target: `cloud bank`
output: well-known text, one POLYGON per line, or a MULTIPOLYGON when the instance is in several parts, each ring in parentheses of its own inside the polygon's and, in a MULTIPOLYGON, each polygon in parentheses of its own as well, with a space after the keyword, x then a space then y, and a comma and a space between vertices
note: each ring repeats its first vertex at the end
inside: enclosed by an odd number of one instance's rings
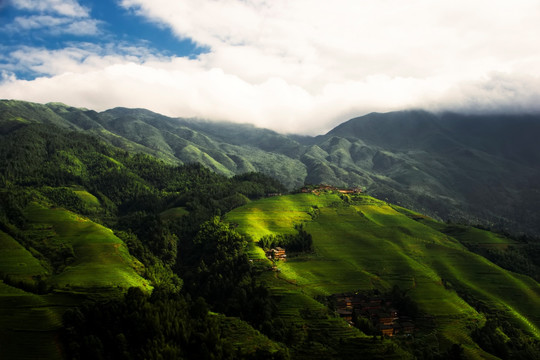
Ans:
MULTIPOLYGON (((320 133, 349 118, 373 111, 386 111, 416 108, 473 112, 540 112, 540 100, 540 2, 525 0, 517 2, 487 1, 372 0, 361 1, 335 0, 331 2, 320 0, 122 0, 120 4, 125 10, 172 32, 180 39, 190 39, 208 51, 196 56, 166 56, 153 51, 150 46, 104 43, 78 43, 55 50, 27 47, 12 49, 8 56, 0 57, 2 73, 0 96, 40 102, 58 101, 99 110, 117 106, 144 107, 170 116, 191 117, 249 123, 283 132, 320 133), (23 80, 16 77, 18 68, 39 75, 33 80, 23 80)), ((92 22, 88 10, 74 1, 48 1, 55 14, 92 22)), ((49 12, 33 22, 21 19, 18 26, 32 28, 48 21, 49 12)), ((20 7, 38 6, 42 1, 18 0, 20 7)))

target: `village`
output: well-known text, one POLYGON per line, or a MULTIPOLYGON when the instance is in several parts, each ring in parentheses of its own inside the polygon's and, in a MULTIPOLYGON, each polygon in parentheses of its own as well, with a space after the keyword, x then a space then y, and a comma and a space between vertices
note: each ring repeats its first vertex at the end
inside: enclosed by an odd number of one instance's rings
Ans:
POLYGON ((317 185, 305 186, 300 189, 299 192, 304 193, 312 193, 317 195, 322 192, 330 192, 334 191, 343 194, 358 194, 363 192, 362 188, 358 187, 350 188, 339 188, 334 186, 323 184, 317 185))
MULTIPOLYGON (((331 302, 335 305, 336 313, 351 325, 359 327, 359 322, 363 319, 370 324, 369 328, 374 331, 384 336, 392 337, 395 336, 409 336, 413 334, 415 330, 415 325, 412 318, 403 314, 398 314, 398 310, 394 308, 395 304, 389 299, 377 294, 346 293, 336 294, 331 296, 331 302)), ((286 261, 287 257, 285 248, 277 247, 265 251, 266 258, 274 262, 271 270, 279 272, 275 262, 280 261, 286 261)))
POLYGON ((387 337, 400 336, 409 336, 413 334, 415 330, 415 325, 412 318, 399 314, 391 300, 385 298, 379 295, 370 295, 358 293, 344 293, 340 294, 335 294, 331 297, 335 304, 338 315, 345 320, 352 326, 358 326, 361 319, 365 319, 372 325, 372 329, 387 337))
MULTIPOLYGON (((331 301, 334 305, 338 315, 349 323, 349 325, 358 327, 363 331, 372 335, 380 335, 389 337, 400 336, 411 336, 415 330, 415 324, 413 319, 405 314, 400 314, 388 296, 388 298, 379 294, 370 292, 371 293, 349 293, 335 294, 330 297, 331 301)), ((297 192, 304 193, 311 193, 318 195, 324 192, 337 192, 341 194, 360 194, 363 192, 361 187, 347 188, 340 188, 330 185, 323 184, 319 185, 311 185, 300 188, 297 192)), ((269 269, 279 272, 276 262, 281 261, 287 261, 287 256, 285 248, 277 246, 275 248, 265 249, 265 256, 275 264, 269 269)), ((266 196, 276 196, 282 194, 269 194, 266 196)))
MULTIPOLYGON (((335 307, 337 314, 351 325, 359 328, 364 331, 359 323, 362 321, 369 324, 369 329, 373 335, 379 334, 390 337, 399 336, 409 336, 413 334, 415 330, 415 324, 413 319, 405 314, 399 314, 394 304, 390 298, 381 295, 377 293, 354 293, 343 293, 330 296, 330 301, 335 307)), ((281 261, 286 261, 287 257, 285 248, 280 247, 276 247, 265 251, 266 258, 274 262, 271 270, 279 272, 275 262, 281 261)))

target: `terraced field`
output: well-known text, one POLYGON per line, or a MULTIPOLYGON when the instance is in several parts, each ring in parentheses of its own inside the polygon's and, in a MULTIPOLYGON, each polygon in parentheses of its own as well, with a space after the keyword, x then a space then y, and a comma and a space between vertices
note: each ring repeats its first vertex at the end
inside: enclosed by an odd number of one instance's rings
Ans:
POLYGON ((61 208, 51 209, 35 203, 29 205, 25 211, 27 218, 32 219, 32 235, 40 238, 49 243, 52 248, 67 248, 73 250, 73 261, 59 273, 54 275, 52 279, 55 288, 74 289, 118 287, 125 288, 132 286, 147 287, 149 283, 134 271, 140 265, 138 261, 130 256, 125 244, 109 229, 61 208))
POLYGON ((5 359, 62 359, 62 352, 58 336, 58 330, 61 325, 62 313, 69 307, 76 303, 76 298, 68 294, 60 294, 38 295, 30 293, 8 285, 0 280, 0 358, 5 359))
MULTIPOLYGON (((279 301, 278 316, 283 322, 285 331, 290 331, 285 342, 289 341, 293 351, 295 359, 320 359, 347 358, 385 359, 407 359, 411 356, 395 346, 388 340, 374 340, 371 336, 367 336, 355 328, 350 326, 327 307, 309 295, 300 287, 281 273, 266 271, 262 270, 259 278, 270 288, 272 296, 279 301), (303 343, 309 343, 308 347, 297 346, 303 343)), ((260 256, 255 266, 266 267, 271 263, 260 256)))
POLYGON ((49 272, 38 259, 37 259, 25 248, 9 235, 4 232, 0 231, 0 275, 3 277, 10 277, 13 281, 34 282, 33 277, 38 276, 46 276, 49 272))
POLYGON ((251 236, 256 240, 265 235, 283 233, 294 233, 294 225, 312 219, 308 212, 317 206, 328 206, 333 202, 341 201, 338 196, 324 196, 320 197, 310 194, 299 194, 292 196, 288 196, 272 197, 260 200, 246 205, 236 209, 225 216, 229 222, 238 224, 240 231, 251 236))
MULTIPOLYGON (((413 218, 420 215, 399 209, 367 196, 341 199, 338 194, 299 194, 253 202, 228 214, 227 219, 231 222, 239 224, 238 230, 251 235, 255 240, 268 233, 292 232, 294 223, 306 222, 306 230, 312 234, 316 252, 312 254, 288 258, 287 262, 280 262, 278 266, 281 271, 279 276, 296 286, 297 290, 311 297, 348 291, 373 289, 386 290, 397 284, 401 289, 407 289, 422 311, 435 317, 437 338, 445 346, 454 343, 462 344, 469 357, 487 357, 486 353, 479 349, 469 336, 467 325, 473 323, 482 324, 485 320, 483 315, 479 313, 458 295, 458 291, 465 291, 494 308, 507 314, 515 323, 540 339, 540 285, 530 278, 505 271, 482 257, 469 252, 457 239, 413 218), (314 207, 318 208, 314 217, 307 214, 314 207)), ((495 236, 473 231, 467 233, 471 241, 486 242, 504 242, 495 236)), ((290 309, 295 307, 290 303, 285 306, 290 309)), ((263 256, 261 251, 253 255, 263 256)))
POLYGON ((282 345, 271 340, 266 336, 256 330, 247 323, 235 317, 228 317, 221 314, 213 314, 218 319, 220 328, 223 332, 222 336, 226 338, 229 343, 233 346, 236 351, 246 356, 251 356, 253 357, 257 350, 262 349, 272 352, 285 351, 285 347, 282 345))
POLYGON ((62 351, 58 335, 62 320, 62 315, 66 309, 80 304, 87 296, 96 297, 117 296, 125 287, 136 286, 149 288, 147 280, 143 279, 134 269, 140 264, 130 256, 125 245, 111 230, 61 208, 52 209, 33 202, 25 210, 25 215, 31 220, 24 232, 26 237, 40 243, 45 243, 45 248, 66 253, 72 252, 72 260, 67 266, 56 270, 45 260, 38 260, 39 254, 34 248, 31 252, 5 232, 0 231, 0 278, 9 282, 0 281, 0 359, 62 359, 62 351), (46 283, 53 291, 43 295, 21 290, 29 287, 36 291, 38 280, 46 283))

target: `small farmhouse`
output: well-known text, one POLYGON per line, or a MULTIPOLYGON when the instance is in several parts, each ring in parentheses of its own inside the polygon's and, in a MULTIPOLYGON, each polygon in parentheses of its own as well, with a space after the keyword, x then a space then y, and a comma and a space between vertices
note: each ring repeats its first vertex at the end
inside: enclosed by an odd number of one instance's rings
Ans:
POLYGON ((284 249, 280 247, 275 247, 277 248, 273 249, 273 255, 274 259, 286 260, 286 254, 285 249, 284 249))
POLYGON ((266 256, 268 259, 279 260, 286 260, 286 253, 285 249, 280 247, 276 247, 276 248, 266 251, 266 256))

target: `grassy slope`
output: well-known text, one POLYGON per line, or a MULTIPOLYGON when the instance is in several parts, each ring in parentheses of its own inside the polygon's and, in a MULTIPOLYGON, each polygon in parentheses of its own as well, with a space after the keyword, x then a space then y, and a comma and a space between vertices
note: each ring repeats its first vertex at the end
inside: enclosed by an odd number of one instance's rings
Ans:
MULTIPOLYGON (((92 297, 112 296, 124 287, 135 286, 148 287, 148 282, 137 274, 133 267, 138 265, 137 261, 129 255, 125 244, 113 234, 111 230, 63 209, 51 209, 33 202, 27 208, 24 215, 33 220, 25 231, 28 236, 36 237, 50 243, 51 248, 62 246, 72 247, 75 256, 73 262, 59 273, 53 275, 26 249, 6 233, 0 232, 0 276, 10 276, 11 280, 33 283, 33 277, 40 275, 44 277, 50 276, 50 281, 55 289, 62 290, 44 295, 37 295, 6 284, 0 280, 0 358, 17 359, 62 359, 62 352, 58 336, 62 315, 66 309, 80 304, 85 297, 80 297, 77 293, 87 293, 92 297)), ((81 192, 90 202, 94 200, 81 192)))
POLYGON ((311 194, 300 194, 292 196, 271 197, 247 204, 227 214, 227 220, 232 223, 237 223, 241 231, 257 239, 265 235, 281 233, 294 233, 294 224, 310 220, 308 212, 314 206, 327 206, 334 201, 338 201, 339 197, 317 197, 311 194))
POLYGON ((300 194, 253 202, 228 214, 226 219, 239 225, 239 230, 248 233, 256 239, 265 234, 292 231, 292 224, 307 220, 307 229, 313 236, 316 254, 291 259, 279 265, 284 277, 298 285, 303 292, 312 296, 360 289, 381 288, 387 289, 396 284, 403 289, 410 289, 409 293, 425 313, 435 315, 440 339, 443 343, 462 343, 470 356, 483 355, 468 336, 466 327, 469 322, 483 322, 483 316, 479 314, 452 290, 448 290, 443 286, 442 279, 449 281, 457 288, 465 289, 478 298, 507 313, 524 328, 539 337, 540 315, 540 285, 530 278, 505 271, 483 258, 468 251, 455 239, 415 220, 383 202, 364 196, 352 206, 348 206, 335 195, 324 195, 300 194), (320 214, 313 222, 306 211, 314 204, 320 207, 320 214))
POLYGON ((74 192, 83 202, 86 206, 89 211, 99 211, 101 205, 99 200, 94 195, 83 189, 75 189, 74 192))
POLYGON ((35 203, 29 205, 25 211, 27 218, 32 219, 32 227, 34 232, 41 233, 47 242, 65 244, 73 248, 75 260, 60 273, 54 276, 53 281, 57 287, 61 288, 128 287, 133 286, 146 287, 148 282, 135 272, 134 268, 138 266, 138 261, 131 257, 124 243, 109 229, 61 208, 50 209, 35 203))
POLYGON ((264 349, 271 352, 276 352, 283 349, 282 345, 278 344, 256 330, 247 323, 246 322, 234 317, 228 317, 221 314, 215 314, 219 322, 220 329, 222 330, 224 336, 237 352, 241 353, 245 356, 254 354, 259 349, 264 349))
POLYGON ((56 331, 61 324, 61 316, 55 308, 51 307, 46 298, 26 292, 8 285, 0 281, 0 350, 1 358, 32 359, 42 358, 49 359, 61 359, 60 352, 56 342, 56 331))
MULTIPOLYGON (((309 341, 309 347, 295 349, 295 358, 318 359, 326 359, 333 358, 337 354, 334 348, 323 345, 330 338, 336 340, 335 347, 339 347, 341 355, 348 354, 353 357, 396 359, 407 358, 407 354, 393 348, 387 341, 381 342, 374 342, 356 329, 348 326, 346 322, 332 314, 325 306, 313 299, 312 295, 317 295, 304 286, 299 287, 293 271, 284 268, 282 263, 282 273, 263 271, 260 277, 270 288, 273 296, 279 299, 279 316, 290 326, 302 329, 294 340, 297 344, 305 341, 309 341)), ((267 198, 240 207, 227 214, 226 218, 229 222, 238 224, 238 230, 256 239, 264 235, 282 233, 294 233, 294 224, 311 220, 311 216, 307 213, 315 206, 322 208, 341 201, 338 196, 316 196, 309 194, 297 194, 299 195, 267 198)), ((253 244, 250 249, 250 256, 256 260, 255 265, 265 269, 272 264, 266 259, 263 250, 253 244)))
MULTIPOLYGON (((52 359, 59 358, 59 352, 56 346, 54 332, 60 324, 60 314, 50 307, 47 298, 30 293, 8 285, 0 280, 0 353, 7 358, 37 358, 45 356, 52 359), (27 346, 35 341, 37 346, 27 346)), ((0 275, 9 277, 14 281, 22 281, 28 283, 33 283, 32 276, 47 275, 47 271, 36 258, 9 235, 0 231, 0 275)))
POLYGON ((32 277, 41 275, 44 276, 48 274, 48 272, 38 260, 25 248, 9 235, 1 231, 0 232, 0 275, 4 276, 8 276, 21 281, 33 282, 32 277))

